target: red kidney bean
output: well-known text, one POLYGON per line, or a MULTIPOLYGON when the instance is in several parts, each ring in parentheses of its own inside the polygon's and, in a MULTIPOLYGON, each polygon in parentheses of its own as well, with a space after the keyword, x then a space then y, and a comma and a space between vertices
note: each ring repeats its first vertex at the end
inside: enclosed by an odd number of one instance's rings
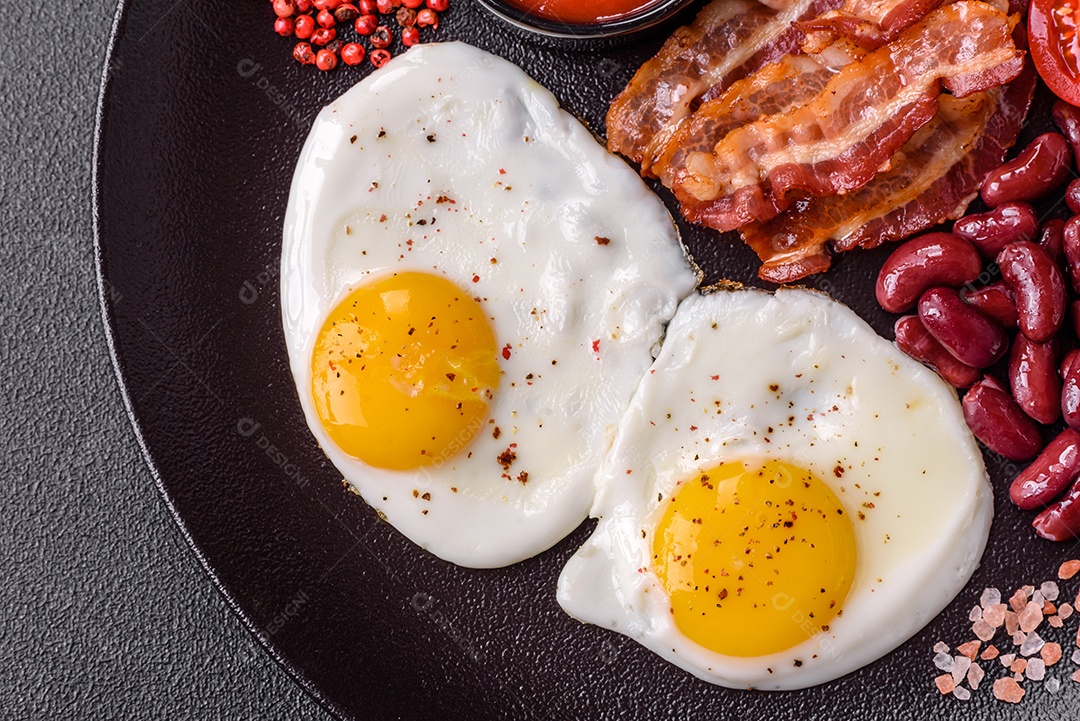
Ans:
POLYGON ((1080 292, 1080 216, 1073 216, 1064 226, 1062 236, 1066 270, 1070 284, 1074 292, 1080 292))
POLYGON ((930 287, 940 285, 957 287, 968 283, 977 278, 982 270, 982 261, 978 252, 971 243, 950 233, 937 232, 926 234, 905 242, 897 248, 886 261, 879 274, 876 285, 877 300, 883 309, 893 313, 903 312, 913 307, 921 294, 930 287))
POLYGON ((1072 358, 1071 364, 1067 357, 1066 362, 1062 364, 1062 374, 1061 409, 1064 419, 1068 426, 1080 432, 1080 362, 1077 362, 1079 357, 1069 353, 1072 358))
POLYGON ((1066 188, 1064 195, 1067 206, 1073 214, 1080 213, 1080 179, 1073 179, 1066 188))
POLYGON ((990 173, 982 184, 981 193, 984 202, 993 207, 1012 201, 1028 201, 1040 198, 1064 182, 1068 178, 1072 160, 1072 153, 1068 141, 1060 133, 1050 132, 1036 137, 1019 155, 990 173))
POLYGON ((1059 100, 1054 103, 1052 110, 1052 117, 1055 124, 1068 140, 1074 154, 1074 159, 1080 166, 1080 109, 1063 101, 1059 100))
POLYGON ((1033 419, 1044 424, 1051 424, 1058 420, 1061 410, 1062 384, 1058 374, 1058 356, 1056 338, 1044 343, 1034 343, 1020 333, 1013 342, 1009 363, 1010 386, 1014 397, 1020 407, 1033 419))
POLYGON ((1061 378, 1064 379, 1069 369, 1073 363, 1080 355, 1080 349, 1075 349, 1066 353, 1061 362, 1059 370, 1061 378))
POLYGON ((980 380, 982 376, 981 371, 965 364, 958 360, 928 332, 917 315, 908 315, 898 319, 894 327, 895 336, 897 347, 903 352, 914 359, 930 366, 948 383, 956 388, 967 388, 980 380))
POLYGON ((1064 319, 1067 299, 1065 284, 1061 272, 1048 253, 1034 242, 1017 242, 1008 244, 996 258, 1004 280, 1012 290, 1017 301, 1018 321, 1021 332, 1034 342, 1045 342, 1057 333, 1064 319))
POLYGON ((931 335, 935 338, 959 360, 968 365, 978 368, 988 367, 1001 358, 1008 348, 1008 338, 1004 330, 992 320, 964 302, 957 291, 939 286, 927 290, 919 300, 918 311, 920 319, 931 335))
POLYGON ((1043 447, 1038 427, 1021 409, 1007 392, 993 378, 987 377, 972 387, 964 397, 962 403, 965 419, 973 434, 992 451, 1008 459, 1016 461, 1028 460, 1036 456, 1043 447))
POLYGON ((1059 218, 1055 218, 1049 220, 1044 223, 1039 237, 1038 244, 1043 247, 1056 263, 1060 265, 1064 262, 1064 241, 1063 237, 1065 225, 1065 221, 1059 218))
POLYGON ((1080 433, 1068 427, 1052 441, 1047 446, 1034 461, 1015 478, 1010 488, 1010 498, 1016 506, 1023 510, 1032 510, 1049 503, 1080 475, 1080 433))
POLYGON ((1066 541, 1080 535, 1080 482, 1075 482, 1062 499, 1048 507, 1036 516, 1032 524, 1039 536, 1052 541, 1066 541))
POLYGON ((960 291, 963 300, 977 309, 984 314, 994 319, 1006 329, 1016 328, 1018 318, 1015 300, 1009 287, 1002 280, 992 284, 978 288, 965 288, 960 291))
POLYGON ((951 233, 972 242, 985 258, 994 259, 1008 243, 1023 240, 1032 240, 1037 236, 1039 228, 1038 216, 1033 208, 1026 203, 1006 203, 986 213, 968 215, 956 221, 951 233))

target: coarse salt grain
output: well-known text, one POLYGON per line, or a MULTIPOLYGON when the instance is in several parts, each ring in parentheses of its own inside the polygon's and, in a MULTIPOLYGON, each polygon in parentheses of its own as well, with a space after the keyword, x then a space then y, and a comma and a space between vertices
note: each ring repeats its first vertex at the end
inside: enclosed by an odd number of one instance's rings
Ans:
POLYGON ((978 653, 981 643, 977 641, 970 641, 957 647, 957 652, 971 660, 974 660, 978 653))
POLYGON ((991 640, 995 633, 995 629, 989 624, 983 620, 980 619, 972 624, 971 631, 981 641, 985 642, 991 640))
MULTIPOLYGON (((992 588, 985 588, 980 597, 980 605, 984 608, 1001 603, 1001 595, 999 589, 990 587, 992 588)), ((1078 567, 1080 567, 1080 562, 1078 562, 1078 567)))
POLYGON ((956 684, 962 683, 971 665, 971 660, 965 656, 958 655, 953 658, 953 664, 951 674, 953 679, 956 684))
POLYGON ((1071 656, 1071 660, 1073 664, 1080 664, 1080 649, 1076 649, 1078 650, 1074 650, 1071 656))
POLYGON ((1007 608, 1006 604, 996 603, 984 608, 982 617, 985 622, 995 629, 1001 626, 1005 620, 1007 608))
POLYGON ((1025 671, 1025 674, 1028 679, 1035 681, 1040 681, 1044 679, 1045 675, 1045 665, 1040 658, 1033 658, 1028 661, 1025 671))
POLYGON ((947 653, 950 651, 950 647, 942 641, 938 641, 934 646, 932 650, 936 653, 947 653))
POLYGON ((1012 641, 1014 645, 1021 645, 1028 636, 1022 631, 1018 630, 1012 637, 1012 641))
POLYGON ((1043 648, 1045 641, 1035 632, 1030 632, 1022 641, 1020 645, 1020 652, 1022 656, 1030 656, 1038 652, 1043 648))
POLYGON ((1007 677, 998 679, 993 683, 993 695, 998 699, 1010 703, 1019 703, 1025 694, 1024 689, 1012 678, 1007 677))
POLYGON ((1040 591, 1035 591, 1031 596, 1029 602, 1037 604, 1041 608, 1044 604, 1046 599, 1045 599, 1040 591))
POLYGON ((1057 610, 1056 606, 1050 601, 1046 600, 1043 604, 1042 609, 1042 613, 1046 616, 1056 614, 1057 610))
POLYGON ((1075 682, 1080 683, 1080 669, 1079 669, 1075 671, 1070 675, 1071 680, 1075 682))
POLYGON ((1040 656, 1047 667, 1052 666, 1059 662, 1063 654, 1060 644, 1053 642, 1046 642, 1040 650, 1040 656))
POLYGON ((968 689, 958 686, 953 690, 953 696, 959 700, 964 701, 968 701, 971 697, 971 693, 968 689))
POLYGON ((1058 607, 1058 616, 1063 620, 1065 620, 1071 616, 1074 611, 1074 607, 1068 603, 1064 603, 1058 607))
POLYGON ((948 673, 937 676, 934 681, 940 693, 944 695, 951 693, 955 689, 956 685, 951 676, 948 673))
POLYGON ((982 609, 980 606, 974 606, 969 613, 969 620, 973 622, 981 620, 983 616, 982 609))
POLYGON ((947 673, 951 673, 954 661, 952 656, 946 653, 937 653, 934 657, 933 661, 936 668, 947 673))
POLYGON ((1016 658, 1016 653, 1012 653, 1008 654, 1000 655, 999 660, 1004 667, 1009 668, 1012 664, 1016 658))
POLYGON ((1059 692, 1061 688, 1061 683, 1059 679, 1055 677, 1050 677, 1044 682, 1044 686, 1049 694, 1055 694, 1059 692))
POLYGON ((1021 590, 1017 590, 1009 600, 1009 605, 1013 611, 1019 612, 1027 605, 1028 595, 1021 590))
POLYGON ((1068 560, 1059 566, 1058 575, 1059 579, 1067 580, 1073 577, 1078 572, 1080 572, 1080 560, 1068 560))
POLYGON ((977 690, 982 681, 985 676, 985 672, 978 663, 972 663, 967 674, 967 680, 968 684, 972 690, 977 690))
POLYGON ((1017 658, 1012 661, 1008 669, 1014 673, 1022 673, 1025 671, 1027 664, 1027 660, 1023 658, 1017 658))
POLYGON ((1046 581, 1040 587, 1040 591, 1043 597, 1048 601, 1055 601, 1059 595, 1059 588, 1057 583, 1052 581, 1046 581))
POLYGON ((1004 625, 1006 632, 1010 635, 1014 634, 1019 628, 1018 615, 1012 611, 1007 611, 1004 620, 1004 625))
POLYGON ((1055 615, 1050 617, 1046 620, 1050 626, 1056 628, 1063 628, 1063 621, 1059 615, 1055 615))
POLYGON ((1043 618, 1040 604, 1029 602, 1018 614, 1019 629, 1027 633, 1033 631, 1039 626, 1043 618))
POLYGON ((980 656, 981 659, 986 660, 991 660, 999 656, 999 651, 996 646, 992 645, 988 645, 986 649, 982 653, 980 656))
POLYGON ((1029 584, 1024 586, 1020 589, 1024 595, 1030 597, 1034 592, 1034 586, 1029 584))

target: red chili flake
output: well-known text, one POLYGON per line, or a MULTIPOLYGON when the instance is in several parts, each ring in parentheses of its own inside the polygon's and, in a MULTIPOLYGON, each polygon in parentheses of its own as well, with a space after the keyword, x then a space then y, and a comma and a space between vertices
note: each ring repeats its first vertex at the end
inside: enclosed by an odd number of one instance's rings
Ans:
POLYGON ((719 380, 720 375, 712 375, 711 378, 714 382, 715 381, 719 380))
POLYGON ((518 474, 517 480, 524 485, 528 483, 529 476, 528 472, 523 471, 518 474))
POLYGON ((601 236, 595 236, 594 239, 597 244, 601 246, 606 246, 612 242, 609 238, 601 236))
POLYGON ((384 214, 383 213, 380 217, 379 222, 386 222, 387 218, 388 217, 384 214))
POLYGON ((472 278, 472 282, 476 283, 479 282, 480 278, 478 275, 474 275, 472 278))
POLYGON ((698 427, 694 425, 691 425, 690 427, 690 431, 693 431, 691 432, 698 430, 698 427))
POLYGON ((506 170, 502 168, 500 168, 498 172, 499 172, 500 175, 504 175, 506 174, 506 170))
POLYGON ((599 339, 592 341, 592 349, 594 353, 599 353, 600 347, 600 341, 599 339))
POLYGON ((505 360, 509 360, 511 357, 511 346, 512 345, 508 344, 503 347, 502 352, 502 356, 505 360))
POLYGON ((502 467, 504 471, 509 469, 516 459, 516 453, 513 451, 511 447, 504 451, 497 457, 497 461, 502 467))

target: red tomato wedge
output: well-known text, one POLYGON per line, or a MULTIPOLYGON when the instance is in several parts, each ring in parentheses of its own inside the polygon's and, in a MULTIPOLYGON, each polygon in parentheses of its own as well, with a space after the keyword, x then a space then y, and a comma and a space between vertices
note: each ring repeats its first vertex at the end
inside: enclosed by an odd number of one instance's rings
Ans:
POLYGON ((1033 0, 1030 7, 1028 21, 1028 30, 1031 54, 1039 74, 1050 89, 1060 98, 1074 105, 1080 105, 1080 38, 1077 33, 1080 25, 1080 0, 1033 0))

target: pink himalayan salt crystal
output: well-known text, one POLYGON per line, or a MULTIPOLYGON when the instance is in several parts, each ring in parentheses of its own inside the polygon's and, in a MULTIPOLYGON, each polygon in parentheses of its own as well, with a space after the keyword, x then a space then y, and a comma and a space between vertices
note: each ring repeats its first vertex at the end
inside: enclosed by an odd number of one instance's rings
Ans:
POLYGON ((1071 616, 1074 612, 1074 608, 1071 604, 1067 603, 1063 603, 1058 609, 1058 614, 1061 619, 1065 620, 1071 616))
POLYGON ((1019 628, 1026 633, 1033 631, 1039 626, 1043 618, 1041 605, 1030 601, 1018 614, 1019 628))
POLYGON ((951 675, 946 673, 940 675, 934 679, 936 685, 940 693, 944 695, 951 693, 956 687, 951 675))
POLYGON ((995 633, 995 629, 983 620, 981 619, 972 624, 971 631, 981 641, 986 642, 992 639, 995 633))
POLYGON ((983 609, 982 617, 985 622, 995 629, 1001 627, 1005 620, 1007 607, 1004 603, 999 603, 990 605, 983 609))
POLYGON ((1068 560, 1059 566, 1058 575, 1059 579, 1066 580, 1072 578, 1078 572, 1080 572, 1080 560, 1068 560))
POLYGON ((997 679, 993 685, 993 695, 998 699, 1010 703, 1019 703, 1025 694, 1023 688, 1012 678, 1007 677, 997 679))
POLYGON ((957 647, 957 652, 971 660, 974 660, 978 653, 981 645, 980 641, 970 641, 957 647))
POLYGON ((984 650, 980 656, 981 659, 986 660, 991 660, 998 657, 999 651, 996 646, 992 645, 988 645, 984 650))
POLYGON ((1010 636, 1016 633, 1019 627, 1018 615, 1012 611, 1007 611, 1005 615, 1004 626, 1006 631, 1010 636))
POLYGON ((985 676, 985 672, 978 663, 972 663, 967 673, 967 682, 972 690, 977 690, 980 684, 985 676))
POLYGON ((1047 621, 1050 626, 1056 628, 1063 628, 1063 621, 1059 615, 1055 615, 1048 618, 1047 617, 1047 621))
POLYGON ((1059 643, 1053 642, 1046 642, 1040 650, 1040 656, 1047 667, 1055 665, 1062 657, 1063 651, 1059 643))

